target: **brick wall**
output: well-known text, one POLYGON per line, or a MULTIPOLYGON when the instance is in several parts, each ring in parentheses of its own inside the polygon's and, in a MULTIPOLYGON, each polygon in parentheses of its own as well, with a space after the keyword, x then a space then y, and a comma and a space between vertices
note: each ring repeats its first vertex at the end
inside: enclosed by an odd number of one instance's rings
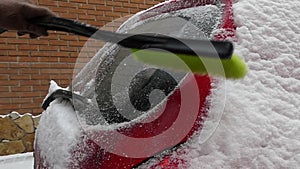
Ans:
MULTIPOLYGON (((16 111, 20 113, 31 113, 36 115, 42 112, 41 105, 43 99, 47 93, 49 82, 52 79, 65 88, 71 81, 73 72, 74 64, 82 47, 85 43, 87 38, 77 36, 64 33, 50 33, 50 36, 37 39, 30 39, 26 37, 18 37, 15 32, 7 32, 0 35, 0 114, 7 114, 12 111, 16 111)), ((111 21, 134 14, 139 11, 146 9, 165 0, 58 0, 36 0, 37 4, 48 7, 62 17, 78 20, 100 27, 111 21)), ((83 53, 87 58, 92 56, 96 52, 91 50, 83 53)), ((119 24, 112 24, 113 27, 119 24)))

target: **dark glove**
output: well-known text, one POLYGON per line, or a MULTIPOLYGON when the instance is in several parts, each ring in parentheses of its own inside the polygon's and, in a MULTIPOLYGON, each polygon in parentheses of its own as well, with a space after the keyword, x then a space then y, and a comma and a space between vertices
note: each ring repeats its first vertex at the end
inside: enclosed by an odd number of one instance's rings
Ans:
POLYGON ((18 35, 20 36, 26 34, 30 34, 30 38, 35 38, 41 36, 46 36, 48 35, 47 30, 43 28, 29 23, 30 20, 35 18, 42 17, 48 17, 57 16, 47 8, 34 5, 34 3, 30 0, 1 0, 0 3, 0 28, 2 28, 8 30, 14 30, 18 31, 18 35))

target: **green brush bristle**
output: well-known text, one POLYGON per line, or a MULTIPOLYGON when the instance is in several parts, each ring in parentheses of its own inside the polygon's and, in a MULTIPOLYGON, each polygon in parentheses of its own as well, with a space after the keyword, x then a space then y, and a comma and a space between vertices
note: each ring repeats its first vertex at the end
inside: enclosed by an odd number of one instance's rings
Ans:
POLYGON ((234 54, 231 59, 220 59, 204 57, 198 58, 200 57, 181 54, 175 54, 167 52, 150 50, 146 50, 132 49, 133 52, 136 59, 147 64, 168 68, 171 68, 176 70, 189 71, 199 74, 204 75, 206 74, 214 76, 220 76, 233 79, 238 79, 242 78, 246 75, 247 71, 247 67, 243 60, 238 56, 234 54))

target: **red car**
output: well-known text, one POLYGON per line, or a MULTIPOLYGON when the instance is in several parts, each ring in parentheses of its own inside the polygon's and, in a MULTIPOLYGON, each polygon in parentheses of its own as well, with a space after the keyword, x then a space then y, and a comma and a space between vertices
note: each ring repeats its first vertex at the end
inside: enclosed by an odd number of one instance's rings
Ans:
MULTIPOLYGON (((174 159, 168 156, 168 152, 174 151, 190 138, 201 131, 209 106, 207 99, 212 87, 210 77, 183 73, 165 69, 147 66, 137 62, 131 56, 131 51, 109 43, 108 42, 98 53, 76 76, 68 89, 60 89, 53 83, 50 88, 50 97, 46 97, 43 106, 45 110, 39 125, 36 136, 34 158, 34 165, 35 169, 50 168, 69 168, 100 169, 137 168, 146 163, 150 159, 158 159, 151 168, 176 168, 185 163, 182 159, 174 159)), ((171 0, 155 6, 148 10, 139 13, 129 19, 120 27, 119 32, 140 33, 155 33, 174 37, 203 38, 223 40, 229 37, 234 37, 235 28, 232 19, 231 0, 171 0)))

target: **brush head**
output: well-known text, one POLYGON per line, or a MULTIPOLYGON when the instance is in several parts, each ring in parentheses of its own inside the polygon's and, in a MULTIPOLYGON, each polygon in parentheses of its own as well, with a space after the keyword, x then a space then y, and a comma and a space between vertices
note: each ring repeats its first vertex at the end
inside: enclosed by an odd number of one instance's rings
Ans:
POLYGON ((231 79, 240 79, 244 77, 247 73, 247 67, 244 61, 240 57, 235 54, 232 55, 231 59, 223 59, 208 57, 199 57, 195 55, 177 54, 172 53, 164 51, 150 50, 146 50, 132 49, 134 55, 137 60, 150 65, 154 65, 159 67, 170 68, 176 70, 182 71, 191 72, 203 75, 219 76, 231 79))

